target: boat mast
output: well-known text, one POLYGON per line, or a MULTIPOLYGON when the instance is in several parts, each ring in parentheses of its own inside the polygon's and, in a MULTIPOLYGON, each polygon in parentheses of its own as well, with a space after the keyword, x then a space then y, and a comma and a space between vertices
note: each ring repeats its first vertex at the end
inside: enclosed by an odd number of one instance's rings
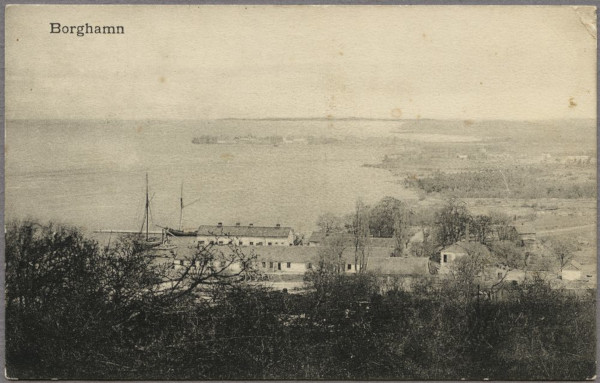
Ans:
POLYGON ((146 173, 146 209, 145 213, 146 217, 146 241, 148 241, 149 237, 148 229, 149 223, 149 201, 148 182, 148 173, 146 173))
POLYGON ((179 226, 179 230, 183 230, 182 227, 182 218, 184 205, 183 202, 183 180, 181 184, 180 204, 180 213, 179 226))

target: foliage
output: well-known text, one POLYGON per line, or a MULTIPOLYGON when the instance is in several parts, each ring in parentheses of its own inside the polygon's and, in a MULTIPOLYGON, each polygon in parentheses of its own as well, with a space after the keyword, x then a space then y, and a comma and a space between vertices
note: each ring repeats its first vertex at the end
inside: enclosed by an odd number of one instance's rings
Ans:
POLYGON ((405 208, 404 204, 399 200, 392 197, 385 197, 370 209, 370 221, 369 226, 371 234, 376 237, 386 237, 390 238, 394 236, 395 230, 394 226, 395 222, 399 220, 405 208))
POLYGON ((550 174, 548 169, 537 167, 529 166, 504 169, 492 169, 467 171, 456 173, 445 173, 437 171, 428 176, 420 178, 408 177, 404 180, 407 186, 420 189, 427 193, 440 193, 448 195, 458 195, 464 198, 527 198, 531 199, 542 198, 595 198, 598 192, 595 181, 557 182, 556 177, 550 174))
POLYGON ((495 241, 491 243, 490 248, 492 253, 493 253, 500 263, 514 269, 519 268, 523 269, 526 265, 526 255, 524 249, 515 242, 513 241, 495 241))
POLYGON ((342 218, 332 213, 324 213, 318 217, 317 224, 321 232, 327 235, 334 233, 338 233, 343 232, 344 228, 344 224, 342 218))
MULTIPOLYGON (((576 295, 567 291, 553 290, 539 279, 519 286, 507 285, 502 296, 472 294, 460 280, 439 284, 423 279, 411 291, 379 289, 381 276, 369 273, 349 275, 323 267, 323 278, 309 281, 314 289, 302 294, 289 294, 224 277, 223 283, 201 278, 203 294, 180 294, 188 288, 164 289, 156 287, 156 281, 165 278, 167 271, 149 260, 135 243, 125 242, 110 250, 103 250, 75 229, 26 221, 8 223, 6 234, 6 358, 8 376, 24 379, 213 380, 252 379, 399 380, 582 380, 595 375, 595 291, 576 295)), ((466 275, 476 275, 487 254, 473 252, 476 262, 465 266, 466 275)), ((221 258, 214 248, 205 248, 190 257, 199 257, 221 258)), ((192 265, 176 270, 191 273, 192 265)))
POLYGON ((455 199, 449 199, 441 209, 436 213, 435 220, 437 228, 437 242, 442 246, 447 246, 459 241, 465 237, 468 224, 471 222, 471 216, 466 206, 462 201, 455 199))

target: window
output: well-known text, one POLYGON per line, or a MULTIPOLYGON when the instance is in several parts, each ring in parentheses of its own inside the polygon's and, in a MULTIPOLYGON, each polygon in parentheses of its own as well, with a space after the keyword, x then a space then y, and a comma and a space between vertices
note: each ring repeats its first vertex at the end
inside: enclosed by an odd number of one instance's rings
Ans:
POLYGON ((268 242, 268 246, 272 246, 272 242, 268 242))
POLYGON ((262 267, 265 268, 266 268, 266 262, 262 262, 262 267))
POLYGON ((181 262, 178 264, 183 265, 184 265, 184 260, 180 260, 179 262, 181 262))
POLYGON ((274 264, 272 263, 274 262, 269 262, 269 268, 271 268, 272 269, 274 264))
POLYGON ((447 263, 447 254, 443 254, 443 262, 446 263, 447 263))
POLYGON ((498 272, 497 276, 499 280, 502 279, 502 273, 500 272, 498 272))
POLYGON ((210 243, 210 245, 214 245, 215 242, 211 240, 210 243))
POLYGON ((218 242, 219 245, 223 245, 225 243, 221 240, 219 241, 218 242))
POLYGON ((262 242, 259 242, 255 245, 260 246, 264 245, 263 244, 262 242))
POLYGON ((239 244, 240 246, 243 245, 243 241, 239 241, 239 244))
POLYGON ((253 245, 254 245, 254 241, 253 243, 252 241, 248 244, 253 245))
POLYGON ((225 267, 226 263, 225 261, 220 261, 220 267, 225 267))
POLYGON ((199 241, 199 244, 203 244, 202 245, 206 243, 204 242, 206 241, 203 240, 199 241))
POLYGON ((312 263, 308 263, 307 265, 307 269, 312 269, 312 263))
POLYGON ((287 268, 291 268, 291 262, 287 262, 286 266, 287 268))
POLYGON ((351 266, 353 265, 349 264, 347 266, 348 271, 349 270, 351 270, 351 266))

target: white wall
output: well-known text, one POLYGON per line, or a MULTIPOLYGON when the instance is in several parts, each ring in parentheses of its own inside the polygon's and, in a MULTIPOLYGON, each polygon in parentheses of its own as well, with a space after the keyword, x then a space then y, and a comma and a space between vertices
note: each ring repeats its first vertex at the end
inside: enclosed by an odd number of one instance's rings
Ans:
POLYGON ((562 279, 565 280, 576 280, 581 278, 581 271, 579 270, 563 270, 562 273, 562 279))
POLYGON ((290 246, 290 244, 293 244, 293 234, 289 234, 291 235, 286 238, 282 237, 232 237, 222 236, 218 237, 214 236, 197 236, 195 241, 199 242, 204 241, 204 244, 209 244, 211 240, 217 243, 222 240, 224 245, 229 241, 233 241, 233 243, 237 245, 241 242, 243 246, 250 246, 250 241, 254 244, 251 246, 258 246, 257 243, 262 243, 262 246, 268 246, 268 243, 271 242, 273 246, 290 246))

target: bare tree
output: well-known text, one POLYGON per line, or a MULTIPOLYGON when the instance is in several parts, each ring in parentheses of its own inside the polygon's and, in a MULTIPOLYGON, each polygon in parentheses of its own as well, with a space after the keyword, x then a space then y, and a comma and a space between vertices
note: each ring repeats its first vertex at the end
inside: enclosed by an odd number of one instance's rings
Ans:
POLYGON ((171 299, 194 293, 204 295, 217 286, 220 288, 234 284, 243 280, 254 279, 259 274, 255 264, 257 257, 253 250, 245 253, 229 236, 215 236, 215 240, 206 245, 199 245, 187 254, 177 256, 173 261, 172 266, 161 275, 162 279, 160 294, 171 299))
POLYGON ((566 238, 554 238, 547 241, 551 251, 558 263, 562 273, 563 268, 572 260, 574 256, 574 252, 577 250, 577 246, 573 240, 566 238))
POLYGON ((326 236, 332 233, 337 233, 342 232, 344 227, 342 218, 332 213, 327 213, 321 214, 317 220, 317 225, 322 233, 323 232, 326 236))
POLYGON ((369 215, 369 210, 362 200, 358 199, 355 205, 355 210, 352 221, 352 226, 351 228, 353 236, 354 254, 354 267, 357 272, 365 272, 367 268, 370 251, 370 242, 369 215))

